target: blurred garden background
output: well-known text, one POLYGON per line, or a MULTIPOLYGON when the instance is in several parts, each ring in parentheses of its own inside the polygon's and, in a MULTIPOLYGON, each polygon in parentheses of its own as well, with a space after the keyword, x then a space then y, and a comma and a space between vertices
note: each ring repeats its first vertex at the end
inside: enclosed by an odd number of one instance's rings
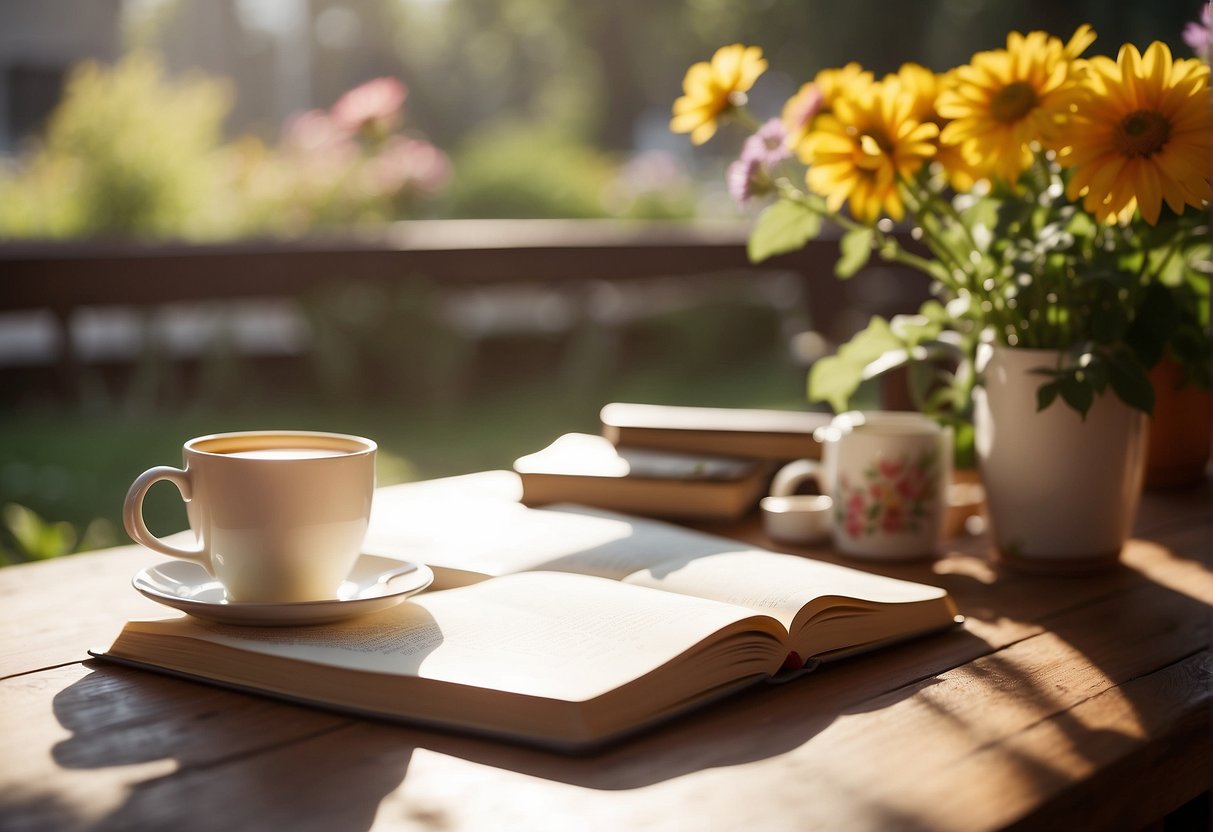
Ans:
MULTIPOLYGON (((718 139, 697 152, 667 125, 686 67, 733 41, 761 45, 772 67, 751 93, 751 110, 771 113, 818 69, 858 61, 879 75, 912 60, 942 71, 1004 41, 1007 30, 1045 29, 1064 38, 1088 21, 1100 36, 1094 51, 1160 39, 1184 55, 1183 27, 1201 13, 1199 0, 1111 3, 1092 0, 931 0, 897 5, 878 0, 649 1, 503 0, 6 0, 0 7, 0 564, 126 542, 119 511, 128 482, 152 464, 179 464, 182 441, 207 432, 273 427, 354 432, 380 441, 380 484, 503 466, 570 430, 596 432, 599 407, 615 400, 744 407, 804 408, 804 371, 838 334, 864 326, 863 310, 818 304, 796 270, 723 268, 694 276, 653 274, 638 282, 580 281, 577 269, 533 280, 524 266, 500 280, 453 284, 440 266, 358 280, 339 266, 299 293, 207 298, 204 259, 212 251, 245 253, 234 261, 256 283, 261 259, 324 244, 389 251, 429 233, 459 240, 532 234, 516 221, 539 222, 542 240, 599 233, 553 221, 577 220, 610 230, 609 239, 683 227, 742 246, 752 211, 732 204, 723 177, 739 143, 718 139), (87 306, 48 287, 44 306, 9 298, 5 271, 51 260, 68 263, 80 280, 109 280, 116 252, 127 259, 150 251, 166 285, 181 278, 172 264, 190 257, 194 298, 163 303, 93 287, 87 306)), ((173 489, 160 487, 148 499, 149 524, 159 534, 185 527, 184 511, 173 489)), ((875 303, 900 304, 899 289, 874 274, 875 303)))

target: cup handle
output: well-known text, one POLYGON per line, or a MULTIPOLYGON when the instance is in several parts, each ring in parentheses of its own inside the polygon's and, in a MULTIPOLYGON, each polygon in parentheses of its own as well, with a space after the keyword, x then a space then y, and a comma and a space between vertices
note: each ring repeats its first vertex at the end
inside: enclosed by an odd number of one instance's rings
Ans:
POLYGON ((771 483, 770 492, 771 496, 792 496, 799 485, 808 480, 815 480, 821 488, 821 464, 815 460, 805 459, 799 459, 787 464, 776 473, 771 483))
POLYGON ((150 469, 138 476, 131 486, 125 499, 123 510, 124 527, 132 539, 153 551, 173 557, 196 561, 202 564, 209 572, 210 566, 208 554, 204 545, 195 550, 182 549, 168 544, 156 537, 147 529, 142 512, 144 498, 151 485, 160 480, 173 482, 187 503, 192 497, 192 486, 189 474, 185 471, 167 466, 159 466, 150 469))

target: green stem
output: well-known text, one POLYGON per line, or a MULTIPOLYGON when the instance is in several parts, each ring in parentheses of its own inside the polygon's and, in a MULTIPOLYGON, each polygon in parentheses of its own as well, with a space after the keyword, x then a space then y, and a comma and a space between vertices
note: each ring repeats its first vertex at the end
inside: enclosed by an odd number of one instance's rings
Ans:
POLYGON ((829 220, 845 230, 854 230, 867 227, 846 216, 831 212, 818 202, 794 186, 787 179, 780 179, 775 182, 776 190, 781 198, 796 202, 825 219, 829 220))
POLYGON ((865 225, 841 214, 830 212, 786 180, 782 179, 776 182, 777 191, 782 198, 797 202, 843 229, 849 231, 872 228, 877 251, 886 259, 914 268, 937 280, 940 276, 934 262, 905 250, 895 238, 887 235, 878 228, 865 225))
POLYGON ((903 180, 903 185, 909 198, 908 208, 922 232, 929 248, 942 263, 949 278, 943 281, 956 293, 961 289, 954 277, 955 272, 968 273, 970 266, 962 261, 941 236, 942 229, 935 227, 932 214, 911 185, 903 180))
POLYGON ((943 197, 943 195, 928 188, 924 188, 927 204, 924 208, 932 205, 939 207, 952 223, 962 231, 972 251, 980 253, 980 248, 969 227, 950 200, 943 197))
MULTIPOLYGON (((1151 282, 1159 279, 1167 266, 1171 260, 1180 249, 1181 235, 1176 235, 1170 242, 1165 254, 1158 264, 1157 268, 1152 275, 1149 276, 1148 281, 1139 280, 1139 284, 1143 282, 1151 282)), ((1139 278, 1145 278, 1147 269, 1149 262, 1148 250, 1143 252, 1143 257, 1142 266, 1139 272, 1139 278)))
POLYGON ((877 245, 882 257, 917 269, 936 279, 940 278, 939 270, 935 268, 937 264, 930 260, 914 254, 904 249, 896 239, 876 229, 875 234, 877 245))
POLYGON ((757 120, 752 116, 744 106, 738 106, 734 105, 729 107, 726 113, 728 117, 735 121, 746 130, 752 133, 757 131, 761 126, 757 120))

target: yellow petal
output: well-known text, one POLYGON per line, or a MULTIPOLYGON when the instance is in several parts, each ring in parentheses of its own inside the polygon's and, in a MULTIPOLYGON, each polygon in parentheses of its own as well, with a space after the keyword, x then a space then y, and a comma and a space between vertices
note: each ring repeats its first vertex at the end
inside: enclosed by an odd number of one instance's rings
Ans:
POLYGON ((700 145, 705 143, 714 136, 717 129, 716 120, 711 120, 695 128, 691 134, 691 140, 693 144, 700 145))
POLYGON ((1152 226, 1156 224, 1159 216, 1161 205, 1161 190, 1157 176, 1148 161, 1138 158, 1131 163, 1131 172, 1133 192, 1138 201, 1138 208, 1146 222, 1152 226))
POLYGON ((711 66, 712 74, 721 86, 728 89, 735 89, 740 73, 741 60, 745 50, 744 46, 739 43, 719 48, 711 59, 711 66))
POLYGON ((701 109, 677 115, 672 118, 670 122, 670 128, 673 132, 680 133, 686 133, 692 131, 701 125, 712 120, 710 113, 702 109, 701 109))
POLYGON ((1096 39, 1096 34, 1090 25, 1084 23, 1078 27, 1074 34, 1066 45, 1064 50, 1067 56, 1071 58, 1076 58, 1082 54, 1096 39))
POLYGON ((712 83, 712 68, 707 62, 700 62, 690 66, 684 76, 683 89, 688 95, 701 93, 705 90, 710 88, 712 83))

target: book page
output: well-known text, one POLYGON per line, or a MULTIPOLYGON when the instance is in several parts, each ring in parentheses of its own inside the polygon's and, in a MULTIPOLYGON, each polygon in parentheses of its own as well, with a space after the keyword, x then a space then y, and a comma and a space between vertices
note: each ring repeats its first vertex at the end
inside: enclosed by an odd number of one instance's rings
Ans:
POLYGON ((618 580, 640 569, 674 558, 695 557, 745 547, 737 542, 668 524, 567 504, 533 509, 511 500, 418 490, 395 489, 377 496, 364 551, 424 563, 435 570, 437 588, 452 585, 441 580, 444 568, 490 577, 535 570, 573 572, 618 580))
POLYGON ((528 573, 421 596, 381 614, 325 626, 270 628, 253 628, 196 623, 186 618, 133 625, 220 644, 250 652, 369 672, 418 677, 495 690, 570 701, 585 701, 618 687, 664 665, 721 630, 755 630, 759 665, 748 673, 775 672, 783 656, 783 630, 770 618, 754 616, 751 611, 707 600, 670 594, 585 576, 550 573, 528 573))
POLYGON ((840 596, 862 602, 885 604, 907 603, 941 598, 947 593, 939 588, 885 577, 815 560, 754 549, 670 561, 638 572, 625 578, 626 583, 722 601, 771 615, 789 629, 798 612, 807 604, 822 596, 840 596))
POLYGON ((513 468, 520 474, 533 473, 608 478, 629 478, 689 481, 733 481, 746 477, 760 466, 755 461, 730 457, 669 452, 642 448, 618 448, 602 436, 575 433, 561 435, 547 448, 517 459, 513 468))

